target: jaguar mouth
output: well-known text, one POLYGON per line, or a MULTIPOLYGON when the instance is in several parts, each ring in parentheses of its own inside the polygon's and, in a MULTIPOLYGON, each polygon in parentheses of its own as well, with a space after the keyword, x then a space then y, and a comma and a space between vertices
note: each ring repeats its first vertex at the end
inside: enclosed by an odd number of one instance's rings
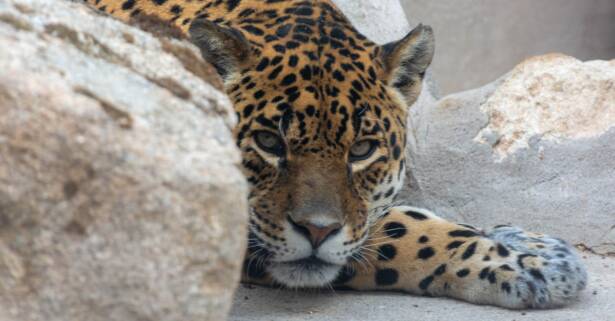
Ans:
POLYGON ((273 262, 268 267, 268 272, 275 280, 288 287, 320 287, 325 286, 335 280, 337 275, 341 269, 342 265, 333 264, 320 259, 315 256, 311 256, 303 259, 285 262, 273 262))
POLYGON ((313 255, 312 256, 302 259, 286 262, 284 262, 285 264, 294 265, 294 266, 302 268, 306 270, 311 270, 318 269, 325 266, 335 265, 327 262, 313 255))

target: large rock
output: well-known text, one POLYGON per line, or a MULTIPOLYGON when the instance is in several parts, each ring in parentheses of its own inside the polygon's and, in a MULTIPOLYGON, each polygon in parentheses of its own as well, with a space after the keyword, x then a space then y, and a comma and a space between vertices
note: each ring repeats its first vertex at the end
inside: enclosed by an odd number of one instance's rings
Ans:
POLYGON ((238 169, 240 158, 230 133, 234 115, 228 99, 214 86, 218 81, 211 68, 199 59, 198 51, 184 42, 156 37, 97 13, 80 3, 42 0, 8 0, 0 2, 0 320, 200 320, 224 321, 237 283, 245 244, 247 212, 245 180, 238 169))
POLYGON ((428 208, 443 216, 467 223, 485 226, 508 223, 563 237, 575 243, 581 243, 595 251, 603 253, 615 252, 615 138, 615 60, 583 62, 563 55, 554 54, 528 59, 497 81, 479 89, 448 96, 432 104, 426 103, 414 105, 410 118, 408 160, 410 165, 404 198, 416 205, 428 208))

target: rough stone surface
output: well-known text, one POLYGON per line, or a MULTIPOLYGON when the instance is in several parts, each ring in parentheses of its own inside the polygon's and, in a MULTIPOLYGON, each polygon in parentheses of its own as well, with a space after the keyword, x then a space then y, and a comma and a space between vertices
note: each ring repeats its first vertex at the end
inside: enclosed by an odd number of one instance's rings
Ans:
POLYGON ((541 139, 556 141, 571 139, 575 140, 599 136, 615 125, 615 61, 594 61, 583 63, 571 57, 555 54, 528 59, 516 67, 513 71, 481 107, 481 111, 487 114, 489 118, 488 126, 479 132, 474 141, 492 145, 499 158, 502 159, 520 149, 528 147, 529 140, 536 135, 541 135, 541 139))
POLYGON ((144 320, 225 320, 237 282, 245 243, 247 212, 245 180, 238 169, 240 158, 230 133, 234 118, 228 98, 209 84, 215 82, 195 48, 176 40, 161 39, 96 13, 80 3, 40 0, 0 0, 0 320, 144 320))
POLYGON ((612 272, 615 268, 615 259, 588 254, 583 254, 590 278, 588 288, 582 294, 579 301, 565 308, 546 310, 510 310, 489 306, 476 305, 451 299, 422 297, 400 293, 382 292, 348 292, 342 291, 332 292, 328 291, 316 292, 294 291, 257 287, 240 286, 236 294, 234 304, 229 319, 235 321, 388 321, 407 321, 411 320, 432 321, 475 321, 479 320, 502 321, 577 321, 581 320, 604 321, 612 320, 615 313, 615 276, 612 272))
POLYGON ((418 104, 413 107, 410 120, 408 155, 409 169, 406 190, 402 198, 417 206, 425 207, 447 218, 480 226, 489 226, 509 223, 533 230, 563 237, 576 244, 580 243, 600 253, 615 252, 615 119, 615 61, 595 61, 583 63, 573 58, 561 55, 546 55, 526 60, 501 79, 482 88, 445 97, 433 104, 418 104))

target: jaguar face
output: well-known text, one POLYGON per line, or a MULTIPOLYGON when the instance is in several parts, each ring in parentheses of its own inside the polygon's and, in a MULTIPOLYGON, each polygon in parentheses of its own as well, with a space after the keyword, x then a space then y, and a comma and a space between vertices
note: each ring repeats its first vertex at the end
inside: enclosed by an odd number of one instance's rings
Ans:
MULTIPOLYGON (((370 217, 377 215, 375 209, 391 200, 401 187, 403 176, 404 110, 377 78, 365 78, 365 82, 360 81, 359 72, 347 73, 349 84, 324 76, 316 81, 301 78, 296 80, 290 95, 284 93, 290 87, 274 88, 277 84, 269 83, 271 90, 261 99, 280 102, 271 110, 264 109, 253 120, 242 118, 237 136, 246 137, 240 141, 247 176, 253 184, 249 200, 252 213, 251 226, 255 243, 266 249, 268 256, 267 270, 277 281, 290 286, 318 286, 333 280, 341 267, 359 251, 363 242, 367 239, 370 217), (250 125, 243 133, 241 124, 250 125), (369 101, 369 97, 376 97, 375 101, 369 101), (297 99, 291 97, 296 91, 297 99)), ((237 102, 238 112, 243 115, 248 102, 237 102)), ((267 79, 259 79, 259 83, 264 84, 267 79)))
POLYGON ((190 27, 192 39, 215 66, 224 78, 226 90, 233 102, 238 118, 234 134, 243 159, 243 170, 252 187, 249 195, 250 215, 250 242, 247 262, 262 266, 278 282, 289 287, 319 287, 334 281, 343 266, 351 260, 361 260, 363 243, 368 239, 370 226, 380 214, 379 209, 391 202, 402 186, 404 175, 405 120, 408 106, 413 103, 420 91, 423 74, 433 55, 433 37, 430 28, 419 26, 400 41, 382 46, 375 45, 357 32, 335 8, 322 6, 302 11, 306 15, 294 16, 277 25, 275 16, 270 14, 269 29, 228 28, 197 20, 190 27), (221 45, 227 54, 216 51, 221 45))

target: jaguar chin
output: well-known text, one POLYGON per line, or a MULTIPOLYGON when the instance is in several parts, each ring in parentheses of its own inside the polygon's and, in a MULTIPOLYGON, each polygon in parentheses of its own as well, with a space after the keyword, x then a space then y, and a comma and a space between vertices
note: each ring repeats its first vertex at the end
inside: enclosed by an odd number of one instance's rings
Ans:
POLYGON ((311 256, 306 258, 287 262, 271 262, 267 269, 268 273, 278 282, 287 287, 292 288, 313 288, 326 286, 335 280, 343 266, 327 262, 314 256, 311 256))

